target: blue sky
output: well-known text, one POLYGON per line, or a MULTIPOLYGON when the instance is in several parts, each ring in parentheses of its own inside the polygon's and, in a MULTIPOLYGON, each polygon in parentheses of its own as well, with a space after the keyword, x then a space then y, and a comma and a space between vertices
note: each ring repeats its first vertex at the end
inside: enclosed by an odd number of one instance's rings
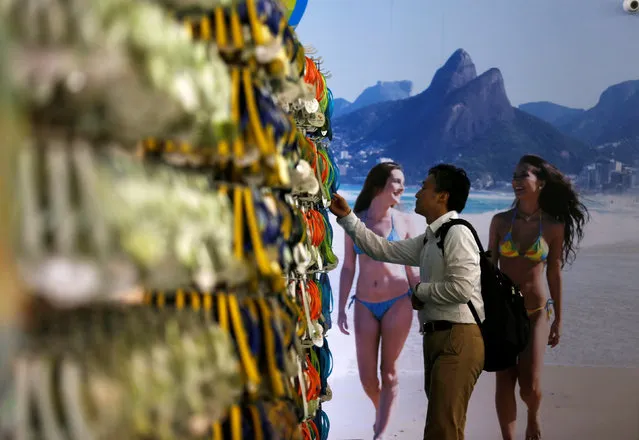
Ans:
POLYGON ((596 103, 601 92, 610 85, 630 79, 639 79, 639 16, 626 15, 621 9, 621 0, 316 0, 310 0, 306 12, 296 31, 304 45, 313 45, 333 76, 327 81, 335 96, 353 100, 365 88, 380 80, 413 80, 415 93, 428 86, 436 69, 458 48, 463 48, 471 55, 479 74, 492 67, 498 67, 504 76, 507 92, 512 104, 545 100, 572 107, 589 108, 596 103))

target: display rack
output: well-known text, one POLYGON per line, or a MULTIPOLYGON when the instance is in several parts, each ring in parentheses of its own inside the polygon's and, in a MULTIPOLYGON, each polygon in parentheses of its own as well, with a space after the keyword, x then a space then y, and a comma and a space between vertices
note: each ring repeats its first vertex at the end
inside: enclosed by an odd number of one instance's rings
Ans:
POLYGON ((22 272, 32 296, 37 299, 18 366, 14 392, 14 422, 7 428, 19 438, 101 438, 327 439, 330 424, 321 404, 332 397, 328 381, 333 362, 326 335, 330 328, 333 299, 328 272, 337 266, 326 207, 340 183, 330 148, 332 96, 319 62, 307 56, 292 27, 287 25, 285 8, 275 0, 227 2, 94 0, 90 6, 28 0, 32 8, 9 7, 2 21, 11 25, 15 44, 32 49, 33 64, 15 68, 15 89, 25 97, 31 131, 19 158, 20 192, 22 199, 19 252, 22 272), (82 55, 49 71, 36 69, 37 57, 66 54, 82 46, 82 55), (41 31, 33 32, 29 26, 48 16, 41 31), (43 84, 50 88, 43 99, 33 87, 43 84), (96 277, 82 285, 82 274, 96 277), (55 19, 75 30, 66 32, 55 19), (64 277, 64 267, 77 275, 64 277))

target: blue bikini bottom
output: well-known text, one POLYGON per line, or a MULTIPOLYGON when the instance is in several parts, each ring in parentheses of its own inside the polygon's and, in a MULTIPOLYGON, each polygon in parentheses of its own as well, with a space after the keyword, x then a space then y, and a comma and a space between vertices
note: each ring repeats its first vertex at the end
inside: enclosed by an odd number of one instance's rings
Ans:
POLYGON ((384 314, 392 307, 394 303, 405 296, 411 296, 412 292, 410 289, 407 292, 399 296, 385 301, 379 302, 375 302, 363 301, 358 298, 355 295, 351 297, 351 301, 349 305, 349 309, 351 307, 354 301, 357 301, 364 306, 369 309, 375 318, 379 321, 383 318, 384 314))

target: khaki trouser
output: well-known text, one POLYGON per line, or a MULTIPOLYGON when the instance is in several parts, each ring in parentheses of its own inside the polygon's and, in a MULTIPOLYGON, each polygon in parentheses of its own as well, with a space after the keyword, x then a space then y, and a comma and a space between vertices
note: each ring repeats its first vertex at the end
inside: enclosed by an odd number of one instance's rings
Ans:
POLYGON ((468 404, 473 390, 483 368, 484 360, 484 344, 479 327, 474 324, 454 324, 452 329, 425 334, 423 338, 425 385, 425 390, 428 401, 426 424, 424 431, 424 440, 463 440, 465 427, 468 404))

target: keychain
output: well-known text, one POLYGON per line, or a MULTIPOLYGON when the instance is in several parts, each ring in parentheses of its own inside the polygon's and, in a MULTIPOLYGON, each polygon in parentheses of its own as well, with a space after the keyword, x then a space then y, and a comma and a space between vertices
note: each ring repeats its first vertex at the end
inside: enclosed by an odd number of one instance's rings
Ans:
POLYGON ((312 321, 310 314, 309 302, 310 300, 308 296, 307 291, 305 287, 305 276, 301 276, 303 277, 299 280, 300 294, 303 307, 304 315, 306 319, 306 325, 307 335, 310 340, 314 345, 322 347, 323 343, 323 327, 317 322, 312 321))

